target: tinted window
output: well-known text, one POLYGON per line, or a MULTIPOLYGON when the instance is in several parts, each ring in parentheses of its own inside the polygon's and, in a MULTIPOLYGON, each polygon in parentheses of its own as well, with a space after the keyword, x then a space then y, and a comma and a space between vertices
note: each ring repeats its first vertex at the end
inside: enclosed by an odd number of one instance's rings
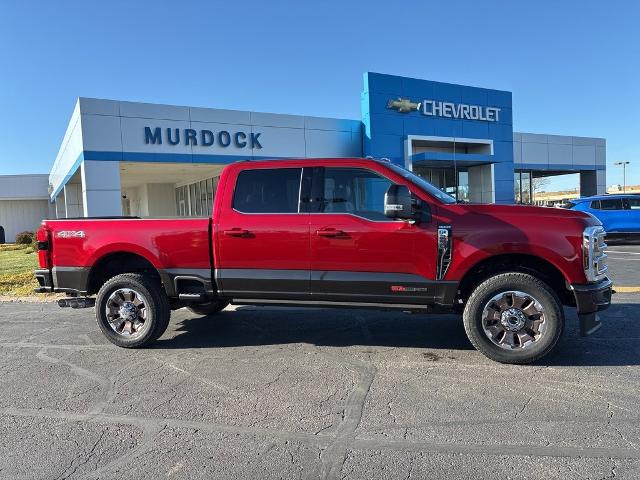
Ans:
POLYGON ((640 198, 629 198, 627 199, 630 210, 631 209, 640 209, 640 198))
POLYGON ((590 204, 590 208, 593 209, 600 209, 600 201, 598 200, 594 201, 593 200, 590 204))
POLYGON ((605 210, 622 210, 623 208, 622 199, 607 199, 605 200, 601 200, 600 203, 601 204, 600 209, 605 210))
POLYGON ((393 182, 369 170, 356 168, 325 168, 324 175, 324 190, 321 211, 325 213, 348 213, 374 220, 389 220, 384 214, 384 197, 387 190, 393 182))
POLYGON ((283 168, 281 169, 266 169, 244 170, 238 176, 233 201, 233 208, 244 213, 298 213, 298 207, 300 182, 302 168, 283 168))

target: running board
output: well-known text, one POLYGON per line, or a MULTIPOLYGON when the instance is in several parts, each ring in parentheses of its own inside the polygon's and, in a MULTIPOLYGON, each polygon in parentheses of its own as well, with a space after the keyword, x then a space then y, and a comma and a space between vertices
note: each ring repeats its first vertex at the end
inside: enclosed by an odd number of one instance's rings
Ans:
POLYGON ((180 301, 191 302, 203 302, 209 298, 207 294, 203 293, 179 293, 178 297, 180 301))
POLYGON ((432 310, 434 306, 417 304, 400 304, 378 303, 354 302, 331 301, 284 300, 260 299, 232 299, 231 303, 235 305, 249 305, 272 306, 299 307, 334 308, 362 308, 375 309, 392 310, 428 312, 432 310))

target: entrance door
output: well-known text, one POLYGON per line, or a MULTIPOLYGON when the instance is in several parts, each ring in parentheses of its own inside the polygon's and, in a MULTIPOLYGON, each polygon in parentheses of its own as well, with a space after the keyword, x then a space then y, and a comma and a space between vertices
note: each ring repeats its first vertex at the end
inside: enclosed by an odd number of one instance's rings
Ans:
POLYGON ((435 226, 430 223, 413 224, 400 220, 391 220, 384 215, 384 196, 392 182, 380 173, 363 168, 347 167, 327 167, 319 169, 322 175, 314 175, 313 195, 318 206, 310 215, 311 271, 311 295, 313 299, 351 302, 388 303, 430 303, 435 294, 435 226))
POLYGON ((309 245, 309 214, 300 212, 300 189, 303 184, 303 168, 257 168, 244 169, 231 174, 224 193, 223 205, 217 227, 216 280, 226 296, 237 298, 304 298, 309 295, 310 250, 309 245))

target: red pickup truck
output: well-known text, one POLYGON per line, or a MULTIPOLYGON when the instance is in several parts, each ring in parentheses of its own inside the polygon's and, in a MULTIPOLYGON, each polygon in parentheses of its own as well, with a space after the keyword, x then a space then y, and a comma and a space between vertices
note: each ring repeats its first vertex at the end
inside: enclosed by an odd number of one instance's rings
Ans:
POLYGON ((579 211, 535 207, 459 203, 417 175, 391 163, 368 159, 306 159, 302 160, 243 161, 226 166, 219 180, 211 218, 159 219, 118 218, 45 220, 38 232, 40 269, 34 272, 40 285, 38 292, 67 292, 60 306, 83 307, 94 306, 99 327, 111 342, 122 347, 141 347, 159 338, 167 327, 172 309, 187 307, 197 314, 214 314, 229 304, 286 305, 321 307, 395 309, 414 312, 461 312, 465 329, 472 344, 492 360, 509 363, 527 363, 543 357, 555 347, 564 328, 564 305, 576 307, 583 336, 601 326, 596 312, 610 306, 612 287, 606 275, 605 232, 597 219, 579 211))

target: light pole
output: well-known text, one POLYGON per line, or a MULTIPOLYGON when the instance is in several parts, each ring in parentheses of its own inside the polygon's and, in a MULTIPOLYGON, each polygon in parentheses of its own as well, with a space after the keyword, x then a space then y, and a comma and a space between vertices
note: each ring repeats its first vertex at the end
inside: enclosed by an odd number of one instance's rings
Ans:
POLYGON ((630 164, 630 162, 628 161, 621 161, 613 163, 616 166, 622 166, 623 168, 623 193, 626 193, 626 165, 630 164))

